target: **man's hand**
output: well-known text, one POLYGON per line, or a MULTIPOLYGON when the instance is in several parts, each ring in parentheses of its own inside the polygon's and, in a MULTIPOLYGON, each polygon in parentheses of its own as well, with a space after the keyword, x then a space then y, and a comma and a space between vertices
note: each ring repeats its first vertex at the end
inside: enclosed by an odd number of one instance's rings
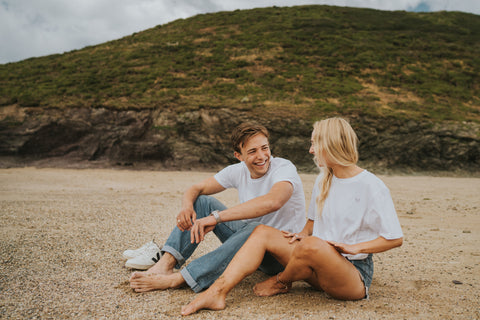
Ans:
POLYGON ((190 231, 191 233, 191 243, 197 243, 197 244, 204 240, 204 235, 213 230, 217 224, 215 218, 212 216, 208 216, 197 220, 196 220, 192 227, 190 231))
POLYGON ((182 209, 178 215, 177 216, 177 226, 182 232, 186 230, 190 230, 196 220, 196 212, 192 209, 194 208, 191 208, 187 209, 182 209))
POLYGON ((290 239, 289 243, 291 244, 295 242, 295 241, 299 241, 304 238, 308 237, 308 234, 302 232, 298 233, 294 233, 282 230, 282 233, 285 238, 290 238, 290 239))

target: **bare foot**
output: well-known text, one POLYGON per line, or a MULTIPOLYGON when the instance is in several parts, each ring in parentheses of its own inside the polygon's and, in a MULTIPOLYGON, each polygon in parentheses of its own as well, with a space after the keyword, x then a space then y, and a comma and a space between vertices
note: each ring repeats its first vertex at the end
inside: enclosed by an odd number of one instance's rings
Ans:
POLYGON ((157 263, 149 269, 148 270, 147 272, 151 274, 155 274, 168 275, 173 274, 173 268, 169 268, 164 266, 160 263, 157 263))
POLYGON ((145 292, 155 290, 163 290, 171 288, 177 288, 184 284, 185 281, 180 273, 174 273, 166 275, 162 274, 152 273, 149 271, 144 272, 135 272, 131 275, 130 280, 130 287, 136 292, 145 292))
POLYGON ((258 296, 271 296, 283 293, 287 293, 290 289, 291 287, 291 283, 286 285, 288 286, 286 288, 284 284, 283 284, 277 281, 277 276, 274 276, 262 282, 256 284, 253 289, 254 293, 258 296))
POLYGON ((160 260, 148 270, 148 273, 153 274, 157 274, 168 275, 173 274, 173 270, 176 264, 177 263, 175 258, 169 253, 165 252, 162 256, 160 260))
POLYGON ((182 307, 181 314, 184 316, 192 314, 202 309, 221 310, 225 309, 226 305, 226 294, 222 293, 220 289, 217 289, 215 285, 212 285, 209 289, 201 293, 191 302, 187 305, 182 307))

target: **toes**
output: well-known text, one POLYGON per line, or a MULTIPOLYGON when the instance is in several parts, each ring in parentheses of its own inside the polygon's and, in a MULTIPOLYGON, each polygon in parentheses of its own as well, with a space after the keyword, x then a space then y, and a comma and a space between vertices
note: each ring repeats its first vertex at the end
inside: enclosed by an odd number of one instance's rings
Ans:
POLYGON ((189 309, 191 309, 187 306, 183 306, 181 309, 181 315, 185 316, 190 314, 189 309))
POLYGON ((189 315, 196 312, 200 308, 196 308, 194 304, 193 306, 193 302, 187 305, 182 307, 181 314, 182 315, 184 316, 189 315))

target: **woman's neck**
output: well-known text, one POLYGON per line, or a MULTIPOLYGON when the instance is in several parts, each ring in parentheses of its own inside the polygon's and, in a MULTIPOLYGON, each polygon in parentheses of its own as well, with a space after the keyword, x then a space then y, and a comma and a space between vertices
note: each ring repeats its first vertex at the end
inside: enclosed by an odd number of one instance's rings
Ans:
POLYGON ((363 171, 364 170, 356 165, 348 166, 346 166, 336 165, 332 167, 334 176, 341 179, 343 179, 350 178, 355 176, 363 171))

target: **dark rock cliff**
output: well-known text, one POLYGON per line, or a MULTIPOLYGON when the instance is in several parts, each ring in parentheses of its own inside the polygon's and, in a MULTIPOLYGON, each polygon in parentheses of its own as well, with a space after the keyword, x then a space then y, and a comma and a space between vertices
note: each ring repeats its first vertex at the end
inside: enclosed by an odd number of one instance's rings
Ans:
MULTIPOLYGON (((176 113, 168 109, 128 110, 122 111, 103 108, 72 108, 63 110, 43 108, 24 108, 13 105, 0 108, 0 156, 8 161, 0 162, 1 166, 27 165, 39 160, 60 159, 68 163, 83 162, 99 162, 117 165, 151 164, 158 168, 186 170, 191 169, 215 169, 235 161, 229 139, 232 128, 241 122, 253 118, 251 114, 224 108, 176 113)), ((431 170, 457 170, 478 171, 480 167, 480 125, 475 123, 454 123, 434 124, 427 121, 423 122, 371 118, 359 115, 348 116, 359 137, 361 162, 371 167, 386 169, 431 170)), ((316 169, 308 152, 312 123, 292 118, 259 116, 256 120, 270 129, 273 155, 290 159, 302 172, 316 169)))

